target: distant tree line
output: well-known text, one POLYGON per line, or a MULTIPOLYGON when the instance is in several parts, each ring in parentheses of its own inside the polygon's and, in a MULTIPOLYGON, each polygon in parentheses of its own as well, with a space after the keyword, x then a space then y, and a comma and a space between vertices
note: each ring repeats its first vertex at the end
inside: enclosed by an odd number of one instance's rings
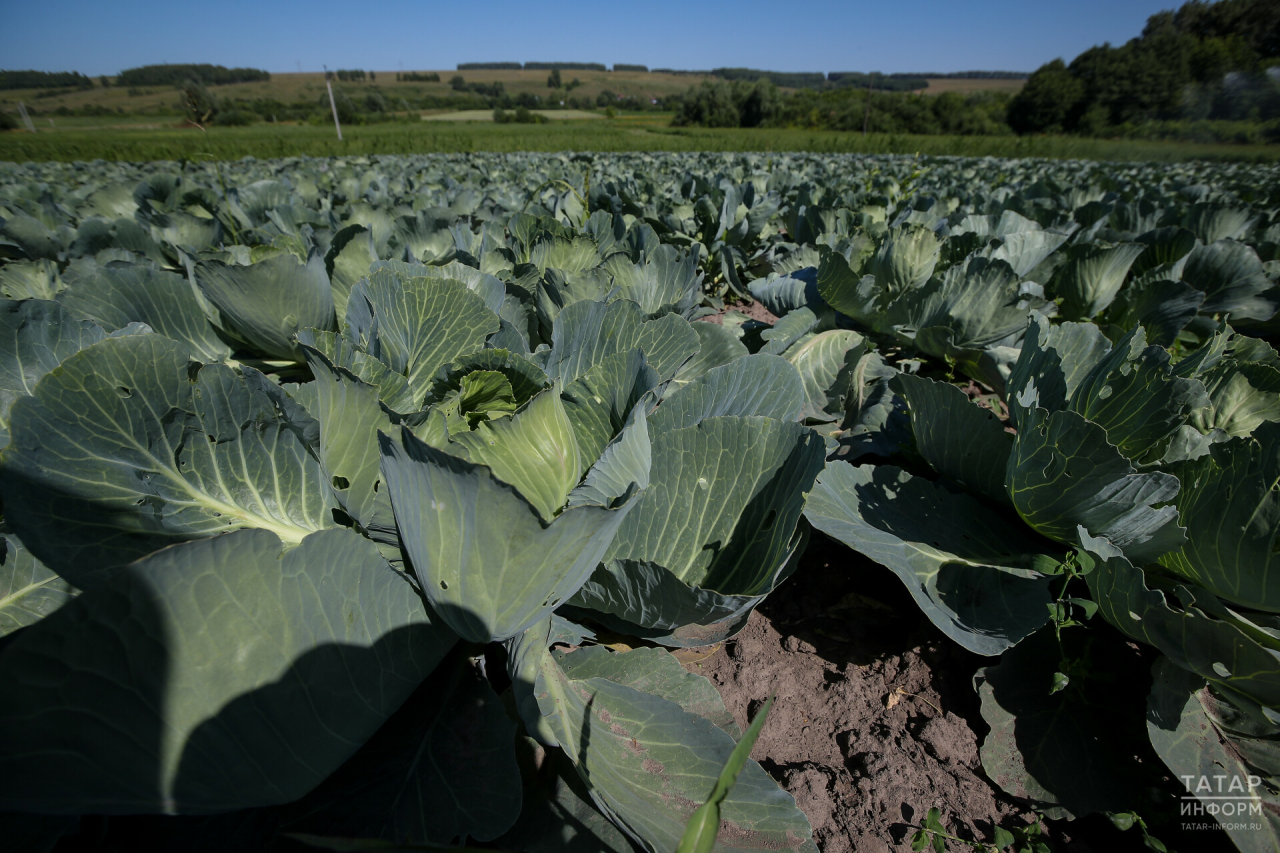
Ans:
MULTIPOLYGON (((921 76, 889 75, 859 72, 831 72, 826 75, 828 81, 838 87, 847 87, 870 88, 880 91, 897 92, 917 91, 927 88, 929 82, 921 76)), ((810 88, 824 88, 819 86, 810 88)))
POLYGON ((791 94, 782 93, 768 77, 752 81, 705 80, 678 98, 668 99, 667 106, 674 109, 673 126, 741 127, 800 127, 835 130, 914 134, 994 135, 1010 133, 1005 120, 1005 108, 1010 96, 1006 93, 977 93, 966 97, 953 93, 931 96, 886 92, 848 86, 824 89, 801 89, 791 94))
POLYGON ((944 73, 938 72, 918 72, 889 74, 885 76, 897 78, 928 78, 951 79, 992 79, 1025 80, 1029 77, 1028 72, 971 70, 965 71, 944 73))
POLYGON ((716 68, 711 71, 711 75, 725 80, 753 82, 764 79, 770 80, 774 85, 790 88, 819 88, 825 85, 827 77, 821 72, 778 72, 746 68, 716 68))
POLYGON ((1137 126, 1152 122, 1216 120, 1266 122, 1280 118, 1280 0, 1223 0, 1213 3, 1192 0, 1175 11, 1162 11, 1150 17, 1141 35, 1118 47, 1106 44, 1089 49, 1067 64, 1058 58, 1038 68, 1010 104, 1007 120, 1018 133, 1064 132, 1088 135, 1127 135, 1137 126))
POLYGON ((20 71, 0 71, 0 90, 39 88, 69 88, 88 89, 94 86, 92 79, 78 72, 46 72, 30 70, 20 71))
POLYGON ((640 64, 633 64, 615 63, 612 68, 616 72, 648 72, 648 66, 640 64))
POLYGON ((557 62, 527 62, 523 66, 524 70, 551 70, 556 69, 576 71, 582 70, 607 72, 609 70, 606 65, 599 63, 557 62))
POLYGON ((456 70, 462 71, 467 70, 521 70, 522 64, 518 62, 482 62, 478 63, 458 63, 456 70))
POLYGON ((402 82, 440 82, 440 75, 436 72, 421 73, 419 72, 401 72, 396 74, 396 80, 402 82))
POLYGON ((249 68, 227 68, 220 65, 198 64, 166 64, 143 66, 122 71, 116 78, 116 86, 180 86, 189 80, 194 80, 206 86, 250 82, 264 82, 270 80, 270 74, 264 70, 249 68))

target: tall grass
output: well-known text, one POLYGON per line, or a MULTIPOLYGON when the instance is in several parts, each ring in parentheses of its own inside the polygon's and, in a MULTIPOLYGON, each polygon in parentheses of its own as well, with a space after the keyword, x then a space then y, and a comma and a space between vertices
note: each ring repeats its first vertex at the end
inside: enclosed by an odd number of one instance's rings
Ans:
POLYGON ((632 119, 553 122, 545 125, 501 125, 490 123, 399 122, 344 128, 345 141, 338 142, 331 127, 261 124, 248 127, 214 127, 205 132, 179 128, 78 128, 33 133, 11 132, 0 135, 0 161, 90 161, 96 159, 131 161, 178 160, 211 155, 219 159, 260 158, 485 151, 782 151, 914 154, 1172 162, 1190 160, 1269 162, 1280 160, 1280 146, 1209 144, 1132 140, 1094 140, 1069 137, 967 137, 870 134, 794 129, 735 129, 671 128, 658 125, 655 115, 632 119))

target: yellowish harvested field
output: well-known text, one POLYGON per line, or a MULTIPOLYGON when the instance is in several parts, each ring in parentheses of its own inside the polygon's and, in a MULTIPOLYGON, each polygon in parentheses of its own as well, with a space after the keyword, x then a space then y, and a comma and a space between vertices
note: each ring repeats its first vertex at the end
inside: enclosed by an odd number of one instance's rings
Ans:
MULTIPOLYGON (((422 115, 422 120, 427 121, 493 121, 493 111, 487 110, 464 110, 422 115)), ((545 116, 550 120, 603 119, 603 114, 578 110, 533 110, 529 112, 545 116)))
POLYGON ((1025 84, 1025 80, 1007 79, 967 79, 945 78, 927 78, 929 86, 923 93, 934 95, 949 92, 964 95, 980 92, 1005 92, 1013 94, 1019 91, 1025 84))

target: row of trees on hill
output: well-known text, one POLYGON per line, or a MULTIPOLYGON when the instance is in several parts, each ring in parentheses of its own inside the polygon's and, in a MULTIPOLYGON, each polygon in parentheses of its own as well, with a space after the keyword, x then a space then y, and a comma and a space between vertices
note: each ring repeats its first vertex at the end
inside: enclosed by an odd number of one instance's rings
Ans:
POLYGON ((191 79, 205 86, 222 85, 246 82, 265 82, 270 80, 270 74, 264 70, 249 68, 228 68, 220 65, 200 64, 163 64, 143 66, 124 70, 117 76, 116 85, 129 87, 154 86, 181 86, 191 79))
POLYGON ((1038 69, 1008 107, 1008 123, 1018 133, 1061 132, 1101 135, 1121 126, 1161 120, 1199 120, 1208 119, 1265 121, 1280 118, 1280 0, 1220 0, 1214 3, 1192 0, 1175 11, 1164 11, 1150 17, 1141 35, 1118 48, 1107 44, 1090 48, 1068 64, 1057 58, 1038 69))
POLYGON ((94 84, 92 79, 78 72, 46 72, 30 70, 22 71, 0 71, 0 90, 45 88, 49 89, 70 88, 85 89, 92 88, 94 84))

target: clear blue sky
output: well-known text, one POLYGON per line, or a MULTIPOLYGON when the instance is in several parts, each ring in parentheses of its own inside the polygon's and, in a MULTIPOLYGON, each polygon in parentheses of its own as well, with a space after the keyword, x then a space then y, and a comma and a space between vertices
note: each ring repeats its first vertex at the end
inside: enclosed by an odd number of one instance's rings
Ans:
POLYGON ((1179 5, 1178 0, 1081 0, 1054 3, 1043 0, 908 0, 896 1, 695 0, 623 3, 600 0, 413 2, 406 0, 283 2, 271 0, 194 3, 187 0, 0 0, 4 37, 0 45, 0 69, 77 70, 90 75, 114 74, 124 68, 164 62, 203 62, 281 72, 359 67, 378 71, 448 69, 467 61, 547 61, 622 62, 689 69, 736 66, 793 71, 884 71, 1032 70, 1059 55, 1068 61, 1088 47, 1108 41, 1116 45, 1137 36, 1150 13, 1179 5))

